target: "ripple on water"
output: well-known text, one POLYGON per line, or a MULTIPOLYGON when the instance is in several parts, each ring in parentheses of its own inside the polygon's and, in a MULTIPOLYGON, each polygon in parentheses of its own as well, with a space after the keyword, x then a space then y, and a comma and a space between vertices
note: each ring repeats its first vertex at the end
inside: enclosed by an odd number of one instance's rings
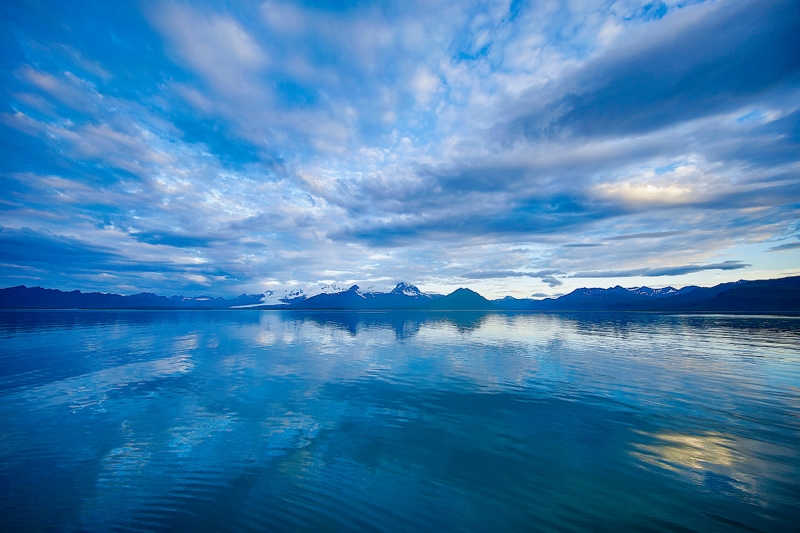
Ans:
POLYGON ((392 530, 396 531, 487 530, 725 530, 786 531, 800 523, 800 320, 788 318, 622 314, 553 314, 293 313, 251 312, 35 312, 0 314, 0 530, 135 531, 392 530))

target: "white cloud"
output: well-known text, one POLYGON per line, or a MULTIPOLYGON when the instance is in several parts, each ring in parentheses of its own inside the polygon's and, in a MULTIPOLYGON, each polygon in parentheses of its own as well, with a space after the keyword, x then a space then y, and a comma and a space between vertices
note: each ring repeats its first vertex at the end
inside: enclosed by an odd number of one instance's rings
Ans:
POLYGON ((264 3, 261 7, 261 12, 267 24, 272 31, 282 34, 288 33, 293 34, 297 34, 302 32, 307 29, 307 18, 306 14, 300 7, 292 5, 288 3, 270 1, 264 3))
POLYGON ((429 69, 422 67, 415 73, 411 83, 415 96, 418 103, 423 106, 427 106, 431 99, 440 87, 440 79, 432 73, 429 69))
POLYGON ((172 4, 164 6, 154 14, 154 20, 171 42, 178 54, 203 76, 216 90, 229 95, 251 95, 255 92, 262 93, 263 89, 259 87, 256 78, 256 73, 267 66, 269 59, 256 40, 234 18, 212 13, 206 14, 193 9, 172 4))

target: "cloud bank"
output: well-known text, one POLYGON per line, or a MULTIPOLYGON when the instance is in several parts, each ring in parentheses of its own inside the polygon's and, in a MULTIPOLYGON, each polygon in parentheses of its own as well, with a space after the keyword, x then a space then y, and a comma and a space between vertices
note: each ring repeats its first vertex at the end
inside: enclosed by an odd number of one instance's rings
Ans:
POLYGON ((47 9, 2 5, 4 105, 0 117, 3 192, 0 197, 0 276, 4 286, 23 283, 84 290, 235 293, 332 281, 390 285, 401 278, 440 291, 469 279, 487 294, 573 289, 580 278, 658 277, 671 284, 727 282, 737 275, 772 276, 800 273, 799 249, 792 243, 773 245, 798 234, 800 196, 800 5, 789 0, 639 1, 564 3, 439 0, 435 2, 324 4, 267 1, 219 5, 203 2, 150 2, 114 5, 47 3, 47 9))
POLYGON ((643 276, 647 277, 678 276, 686 274, 711 270, 737 270, 753 266, 739 261, 723 261, 725 262, 714 264, 695 264, 679 266, 665 267, 653 267, 625 270, 579 272, 572 275, 572 277, 581 278, 612 278, 635 277, 643 276))

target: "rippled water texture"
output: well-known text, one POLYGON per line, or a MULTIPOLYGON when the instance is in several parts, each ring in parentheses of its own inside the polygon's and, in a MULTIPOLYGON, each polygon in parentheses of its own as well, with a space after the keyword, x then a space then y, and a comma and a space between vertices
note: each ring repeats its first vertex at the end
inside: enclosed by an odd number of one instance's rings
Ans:
POLYGON ((638 314, 575 315, 231 312, 75 312, 0 312, 0 531, 256 531, 260 530, 511 531, 796 531, 800 518, 800 320, 791 318, 644 315, 638 314))

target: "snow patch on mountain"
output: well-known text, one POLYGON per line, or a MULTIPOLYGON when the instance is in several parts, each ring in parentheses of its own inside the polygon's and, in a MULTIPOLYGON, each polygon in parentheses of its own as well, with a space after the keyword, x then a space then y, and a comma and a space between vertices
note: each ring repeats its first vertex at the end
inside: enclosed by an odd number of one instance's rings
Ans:
POLYGON ((407 296, 416 297, 425 297, 430 298, 430 296, 426 294, 421 292, 417 287, 411 284, 400 281, 391 292, 393 294, 402 294, 407 296))
POLYGON ((640 287, 627 288, 628 291, 639 295, 646 296, 654 298, 659 298, 678 294, 678 290, 672 287, 666 287, 658 289, 654 289, 644 286, 640 287))
MULTIPOLYGON (((349 289, 335 283, 327 284, 307 289, 304 293, 306 299, 316 296, 320 294, 333 294, 345 292, 349 289)), ((303 292, 301 288, 300 292, 303 292)))
POLYGON ((372 295, 381 293, 379 292, 375 286, 376 285, 370 285, 363 289, 359 287, 358 292, 363 295, 372 295))
POLYGON ((373 297, 375 293, 366 292, 362 292, 359 287, 358 285, 353 285, 345 292, 352 292, 361 298, 365 299, 368 297, 373 297))
POLYGON ((169 297, 169 299, 173 301, 186 302, 197 302, 220 301, 224 301, 225 299, 221 297, 214 298, 209 296, 205 296, 203 295, 195 297, 188 297, 179 295, 169 297))

